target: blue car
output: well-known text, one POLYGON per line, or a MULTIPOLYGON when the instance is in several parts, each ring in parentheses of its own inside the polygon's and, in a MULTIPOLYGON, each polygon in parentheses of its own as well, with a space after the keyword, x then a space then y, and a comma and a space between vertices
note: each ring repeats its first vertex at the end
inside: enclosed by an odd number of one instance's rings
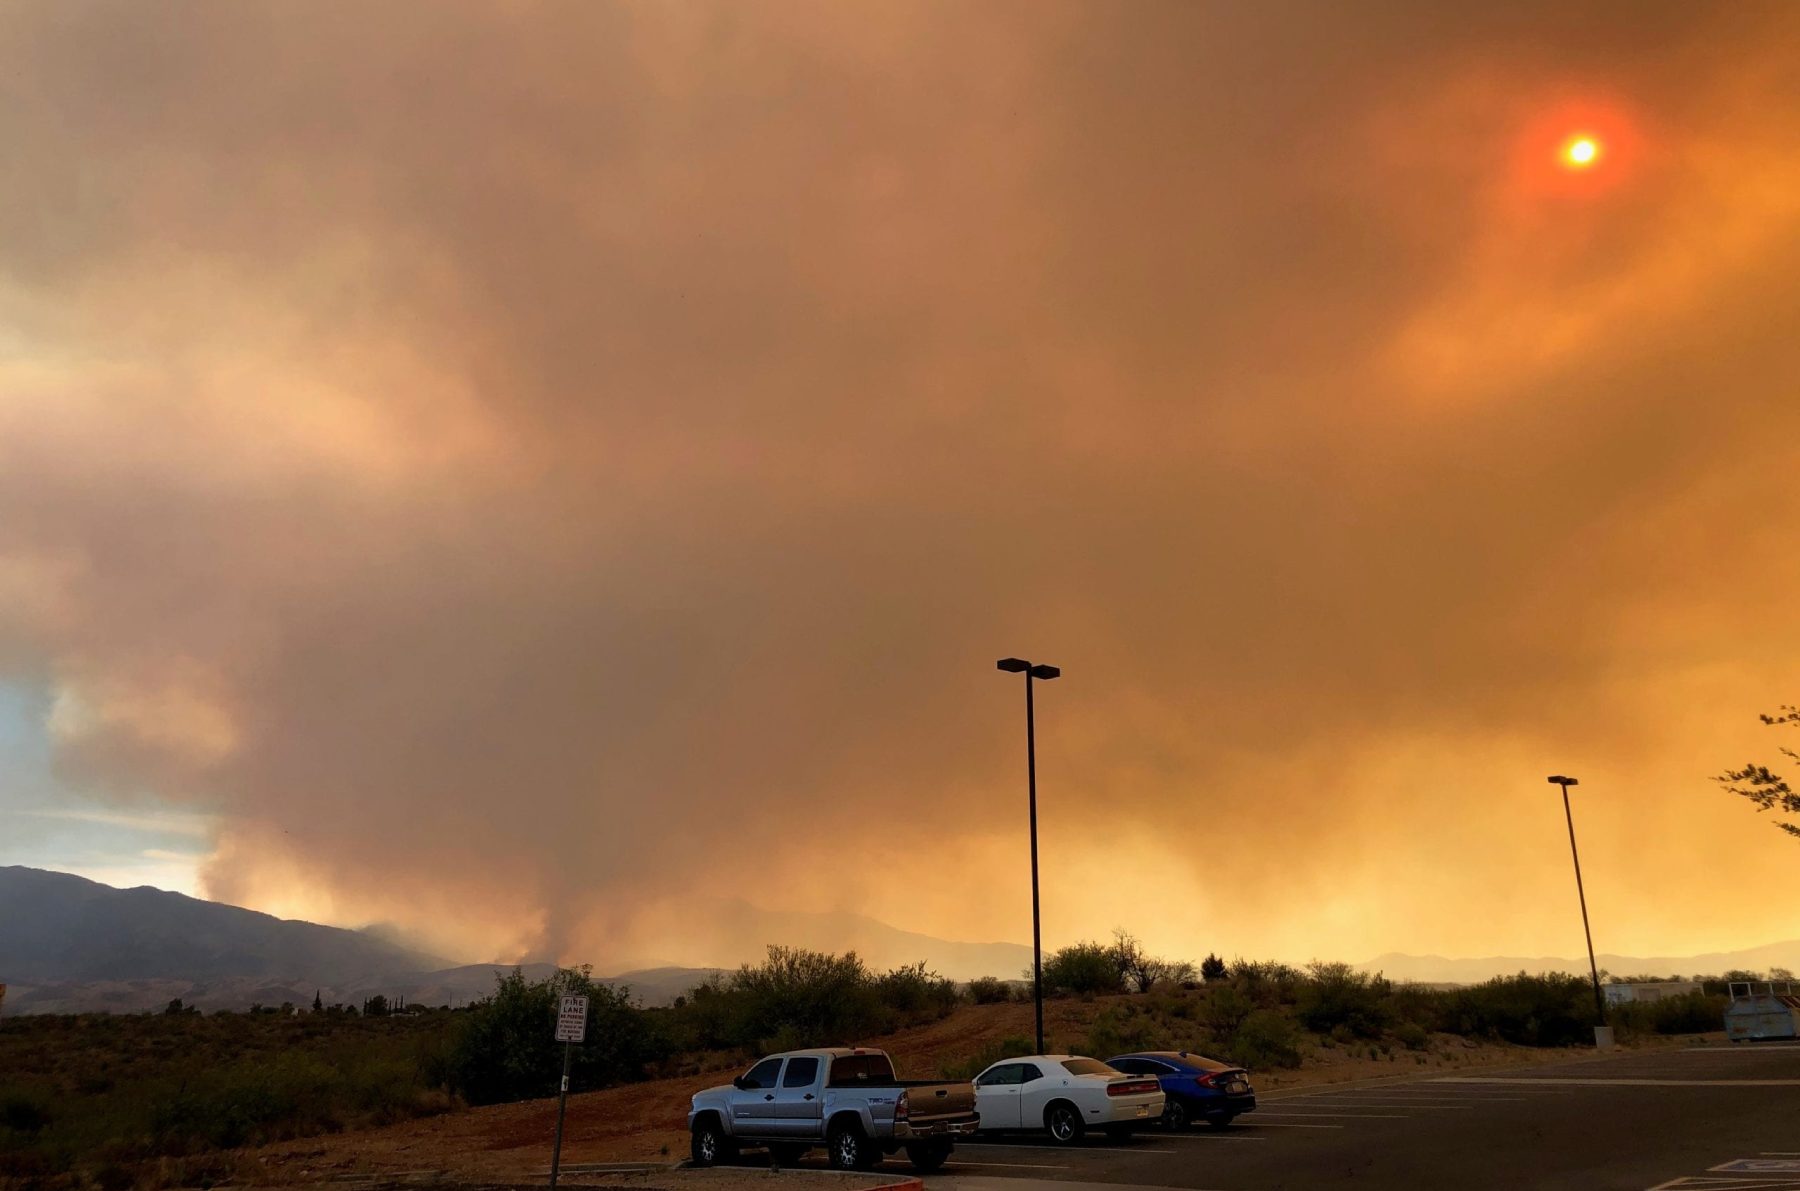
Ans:
POLYGON ((1204 1120, 1215 1128, 1225 1128, 1239 1115, 1255 1110, 1256 1101, 1247 1070, 1190 1052, 1141 1052, 1108 1059, 1106 1064, 1126 1074, 1157 1077, 1165 1096, 1164 1125, 1172 1129, 1186 1129, 1193 1121, 1204 1120))

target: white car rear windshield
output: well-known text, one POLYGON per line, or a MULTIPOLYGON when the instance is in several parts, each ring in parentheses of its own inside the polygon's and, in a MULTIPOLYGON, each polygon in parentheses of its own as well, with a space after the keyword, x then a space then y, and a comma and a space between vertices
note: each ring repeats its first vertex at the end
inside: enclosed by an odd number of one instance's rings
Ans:
POLYGON ((1077 1075, 1109 1075, 1122 1074, 1115 1069, 1097 1060, 1086 1058, 1077 1058, 1063 1061, 1062 1066, 1071 1073, 1077 1075))

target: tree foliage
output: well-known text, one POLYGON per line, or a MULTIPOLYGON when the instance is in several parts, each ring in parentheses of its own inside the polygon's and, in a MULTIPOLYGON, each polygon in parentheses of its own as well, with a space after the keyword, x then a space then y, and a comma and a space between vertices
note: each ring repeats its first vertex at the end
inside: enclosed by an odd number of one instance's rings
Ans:
POLYGON ((632 1006, 628 991, 594 981, 588 968, 563 969, 543 981, 527 981, 518 969, 497 978, 496 993, 470 1010, 449 1060, 448 1083, 473 1105, 554 1095, 561 1072, 562 1046, 553 1039, 561 996, 565 994, 585 994, 589 1000, 586 1041, 574 1047, 571 1066, 571 1090, 589 1090, 643 1077, 646 1064, 663 1055, 665 1046, 652 1029, 650 1017, 632 1006))
MULTIPOLYGON (((1800 795, 1787 778, 1766 766, 1752 762, 1739 769, 1730 769, 1713 779, 1724 785, 1729 792, 1749 799, 1760 812, 1774 810, 1800 818, 1800 795)), ((1775 715, 1763 714, 1758 718, 1767 726, 1800 726, 1800 707, 1785 704, 1775 715)), ((1785 832, 1800 838, 1800 824, 1781 822, 1775 825, 1785 832)), ((1800 751, 1781 746, 1780 752, 1791 760, 1800 762, 1800 751)))

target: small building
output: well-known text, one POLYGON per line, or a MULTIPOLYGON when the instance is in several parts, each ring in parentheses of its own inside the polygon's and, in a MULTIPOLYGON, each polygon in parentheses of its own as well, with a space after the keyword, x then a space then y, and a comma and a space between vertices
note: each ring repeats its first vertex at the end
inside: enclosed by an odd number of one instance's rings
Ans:
POLYGON ((1673 997, 1680 997, 1703 991, 1702 983, 1695 981, 1658 981, 1660 982, 1615 983, 1602 986, 1608 1005, 1638 1002, 1651 1002, 1673 997))

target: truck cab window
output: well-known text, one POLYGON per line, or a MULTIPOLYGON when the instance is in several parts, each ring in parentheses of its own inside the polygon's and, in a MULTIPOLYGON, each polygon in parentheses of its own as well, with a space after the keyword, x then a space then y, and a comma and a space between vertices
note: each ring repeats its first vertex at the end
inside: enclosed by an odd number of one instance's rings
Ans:
POLYGON ((776 1085, 777 1078, 782 1062, 780 1058, 770 1058, 762 1061, 755 1065, 744 1078, 745 1088, 760 1089, 773 1089, 776 1085))
POLYGON ((787 1088, 803 1088, 812 1085, 817 1077, 819 1062, 817 1058, 803 1057, 790 1059, 782 1079, 782 1087, 787 1088))
POLYGON ((834 1086, 887 1082, 895 1078, 891 1061, 882 1053, 844 1056, 833 1059, 830 1067, 829 1082, 834 1086))

